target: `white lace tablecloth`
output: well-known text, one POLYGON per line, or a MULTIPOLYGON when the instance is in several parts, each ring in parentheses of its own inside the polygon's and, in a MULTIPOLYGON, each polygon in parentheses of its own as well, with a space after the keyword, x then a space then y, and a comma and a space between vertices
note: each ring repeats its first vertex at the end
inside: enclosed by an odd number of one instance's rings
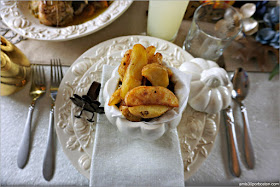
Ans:
MULTIPOLYGON (((252 133, 253 143, 256 155, 256 166, 254 170, 249 170, 243 165, 245 164, 243 154, 240 154, 242 174, 240 178, 233 178, 229 172, 228 166, 225 128, 221 119, 220 131, 216 139, 214 147, 210 155, 194 175, 186 181, 186 186, 201 185, 233 185, 237 186, 242 182, 279 182, 280 171, 279 168, 279 149, 280 145, 279 126, 279 76, 268 82, 268 74, 264 73, 249 73, 249 77, 251 81, 250 93, 245 102, 247 109, 252 133)), ((18 148, 22 135, 29 105, 31 100, 28 94, 30 86, 29 83, 23 90, 13 95, 6 97, 1 97, 1 185, 62 185, 85 186, 89 184, 88 179, 79 173, 72 165, 63 152, 61 146, 57 140, 56 153, 56 165, 53 179, 49 182, 45 181, 42 175, 42 167, 43 155, 46 147, 50 101, 48 93, 38 101, 33 115, 32 136, 32 145, 28 163, 24 169, 19 169, 16 162, 18 148)), ((240 153, 243 153, 242 146, 242 128, 240 115, 236 117, 237 135, 240 153)), ((49 68, 44 69, 48 70, 45 75, 49 76, 49 68)), ((234 112, 238 115, 238 110, 234 112)))
MULTIPOLYGON (((31 97, 29 97, 30 81, 24 89, 10 96, 1 97, 1 185, 88 185, 88 180, 77 171, 72 165, 64 153, 57 139, 56 140, 56 157, 55 162, 56 165, 53 179, 49 182, 45 181, 42 175, 42 170, 43 158, 46 147, 48 129, 49 113, 51 101, 48 92, 41 98, 37 101, 33 115, 32 128, 31 148, 28 162, 24 169, 19 169, 17 166, 17 155, 19 144, 21 140, 28 111, 28 107, 31 102, 31 97)), ((46 80, 50 80, 50 72, 49 67, 45 67, 46 80)), ((68 68, 64 68, 65 73, 68 68)))

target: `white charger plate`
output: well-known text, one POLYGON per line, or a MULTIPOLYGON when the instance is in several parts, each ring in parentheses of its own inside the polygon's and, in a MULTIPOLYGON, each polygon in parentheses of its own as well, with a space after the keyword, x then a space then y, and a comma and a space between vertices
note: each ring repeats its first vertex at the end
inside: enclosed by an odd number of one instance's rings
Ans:
POLYGON ((52 27, 41 24, 38 19, 33 16, 30 12, 28 8, 28 1, 4 0, 6 1, 1 1, 1 5, 0 12, 2 19, 7 26, 20 35, 24 36, 24 37, 38 40, 55 41, 64 41, 73 39, 85 36, 93 33, 103 28, 111 23, 115 20, 121 15, 129 8, 133 1, 134 0, 129 0, 115 1, 101 14, 95 18, 84 23, 77 25, 70 26, 66 27, 52 27))
MULTIPOLYGON (((179 47, 167 41, 147 36, 126 36, 109 40, 101 43, 93 47, 80 56, 69 69, 62 80, 57 97, 56 103, 55 116, 56 131, 64 152, 77 170, 89 179, 90 172, 90 166, 94 141, 95 123, 89 123, 84 120, 73 118, 73 114, 77 114, 77 108, 72 103, 69 98, 75 93, 79 95, 85 95, 93 81, 101 82, 102 68, 104 64, 115 66, 119 65, 123 55, 127 49, 131 49, 135 43, 140 43, 146 47, 152 45, 156 46, 157 52, 162 53, 163 59, 169 66, 178 68, 183 62, 193 58, 191 55, 179 47)), ((193 110, 189 105, 183 114, 182 120, 178 127, 178 131, 181 145, 182 155, 185 167, 185 180, 191 176, 199 167, 209 154, 212 148, 216 136, 219 123, 219 114, 210 115, 193 110)))

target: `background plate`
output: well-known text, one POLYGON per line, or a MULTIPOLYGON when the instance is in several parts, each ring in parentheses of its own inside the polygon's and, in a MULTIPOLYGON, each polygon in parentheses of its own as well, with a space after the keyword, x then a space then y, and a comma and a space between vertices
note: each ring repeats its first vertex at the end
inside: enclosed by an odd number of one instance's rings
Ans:
POLYGON ((133 1, 131 0, 115 1, 101 14, 97 17, 82 24, 59 28, 47 26, 40 23, 38 19, 33 16, 30 12, 28 8, 28 1, 18 1, 6 0, 1 2, 0 12, 2 19, 5 23, 8 26, 14 31, 19 34, 25 37, 38 40, 57 41, 64 41, 73 39, 85 36, 93 33, 103 28, 111 23, 115 20, 127 10, 133 1))

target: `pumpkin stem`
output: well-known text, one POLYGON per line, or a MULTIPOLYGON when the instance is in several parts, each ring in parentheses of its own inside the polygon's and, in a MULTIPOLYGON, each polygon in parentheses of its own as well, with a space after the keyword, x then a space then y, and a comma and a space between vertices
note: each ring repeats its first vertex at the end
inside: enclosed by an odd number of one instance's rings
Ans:
POLYGON ((215 68, 217 67, 209 69, 203 71, 201 74, 201 81, 202 81, 208 86, 212 88, 215 88, 220 86, 227 85, 228 83, 228 76, 225 70, 221 68, 215 68))
POLYGON ((214 88, 218 87, 222 85, 222 82, 218 77, 214 76, 213 77, 209 77, 209 79, 205 82, 209 87, 214 88))

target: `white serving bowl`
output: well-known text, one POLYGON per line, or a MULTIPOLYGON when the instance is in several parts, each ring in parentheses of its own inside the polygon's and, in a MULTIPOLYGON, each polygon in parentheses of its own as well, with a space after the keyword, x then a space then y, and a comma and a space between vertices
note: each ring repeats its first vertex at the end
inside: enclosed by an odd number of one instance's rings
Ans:
POLYGON ((119 81, 118 66, 113 72, 111 77, 106 83, 104 87, 103 93, 103 97, 105 102, 104 107, 106 116, 111 123, 111 124, 116 125, 119 131, 124 134, 130 136, 134 138, 139 138, 145 140, 152 141, 157 139, 161 137, 164 133, 170 129, 177 127, 181 119, 182 114, 186 107, 189 93, 189 88, 191 77, 191 75, 187 75, 172 67, 173 75, 171 80, 175 85, 175 94, 179 101, 179 107, 173 109, 164 114, 160 117, 155 120, 151 120, 151 122, 132 122, 128 120, 122 115, 120 110, 115 106, 109 106, 108 103, 111 96, 114 92, 118 86, 119 81), (180 80, 184 79, 184 81, 180 80))

